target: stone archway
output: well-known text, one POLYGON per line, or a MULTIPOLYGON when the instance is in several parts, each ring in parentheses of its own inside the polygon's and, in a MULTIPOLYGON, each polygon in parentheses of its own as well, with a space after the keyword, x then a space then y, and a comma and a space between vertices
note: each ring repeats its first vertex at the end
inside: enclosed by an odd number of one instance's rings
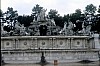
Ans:
POLYGON ((39 29, 40 33, 40 36, 46 36, 47 34, 47 26, 45 25, 40 25, 39 29))

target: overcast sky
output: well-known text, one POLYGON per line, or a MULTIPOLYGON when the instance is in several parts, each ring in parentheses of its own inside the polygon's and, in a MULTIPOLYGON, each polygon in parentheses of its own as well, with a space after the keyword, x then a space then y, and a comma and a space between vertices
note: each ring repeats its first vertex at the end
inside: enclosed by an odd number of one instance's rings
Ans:
POLYGON ((15 10, 17 10, 19 15, 24 15, 22 14, 30 15, 32 11, 32 8, 37 4, 38 4, 42 7, 48 10, 47 11, 47 12, 51 10, 49 9, 56 9, 60 15, 68 14, 73 13, 74 13, 76 9, 80 8, 82 11, 85 10, 85 7, 90 4, 92 4, 98 8, 100 4, 100 0, 1 0, 1 8, 3 12, 6 12, 8 7, 11 7, 15 10))

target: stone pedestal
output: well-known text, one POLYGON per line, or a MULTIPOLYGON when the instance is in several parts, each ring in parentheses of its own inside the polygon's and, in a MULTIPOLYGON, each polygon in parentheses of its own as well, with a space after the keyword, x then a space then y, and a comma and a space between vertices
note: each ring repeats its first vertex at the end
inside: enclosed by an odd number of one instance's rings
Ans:
POLYGON ((40 62, 41 64, 45 64, 46 62, 44 55, 44 52, 42 52, 41 61, 40 62))

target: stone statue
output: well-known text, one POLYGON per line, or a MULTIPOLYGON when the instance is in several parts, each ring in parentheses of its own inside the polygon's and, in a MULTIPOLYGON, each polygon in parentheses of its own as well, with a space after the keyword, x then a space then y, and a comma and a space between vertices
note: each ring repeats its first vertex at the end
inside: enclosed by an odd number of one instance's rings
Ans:
POLYGON ((69 20, 68 25, 67 30, 68 28, 67 33, 69 35, 73 35, 73 30, 72 29, 74 28, 74 24, 70 21, 69 20))
POLYGON ((60 34, 64 32, 65 35, 73 35, 73 30, 72 29, 73 29, 74 25, 71 21, 70 22, 68 22, 68 24, 67 24, 67 22, 64 23, 64 28, 59 32, 60 34), (68 25, 68 26, 67 26, 68 25))
POLYGON ((66 30, 67 26, 67 22, 64 22, 64 27, 59 33, 61 34, 64 30, 66 34, 67 33, 66 30))
POLYGON ((7 31, 4 31, 3 26, 4 28, 4 23, 1 22, 1 36, 5 36, 6 33, 7 35, 7 31))
POLYGON ((19 35, 25 35, 26 30, 25 32, 26 27, 25 29, 24 24, 22 24, 22 25, 18 22, 16 22, 15 25, 15 33, 19 35))
POLYGON ((82 30, 81 30, 77 32, 83 35, 87 34, 86 33, 86 30, 84 25, 84 21, 82 24, 82 30))
POLYGON ((45 15, 46 9, 42 9, 40 13, 38 13, 37 20, 38 21, 44 21, 45 19, 45 15))
POLYGON ((25 32, 26 26, 25 28, 23 23, 20 28, 20 35, 26 35, 26 30, 25 32))
POLYGON ((14 30, 16 34, 19 34, 20 32, 20 27, 21 27, 19 22, 16 22, 15 25, 15 30, 14 30))
POLYGON ((54 19, 51 19, 51 22, 56 26, 54 19))
POLYGON ((92 25, 88 25, 86 28, 86 34, 89 35, 90 34, 91 26, 92 25))

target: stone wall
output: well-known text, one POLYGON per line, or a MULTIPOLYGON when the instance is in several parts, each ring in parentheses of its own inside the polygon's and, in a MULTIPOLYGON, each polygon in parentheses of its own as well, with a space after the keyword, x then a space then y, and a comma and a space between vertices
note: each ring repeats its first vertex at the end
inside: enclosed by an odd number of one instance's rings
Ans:
POLYGON ((93 42, 94 44, 94 42, 90 40, 88 40, 89 37, 88 36, 82 37, 84 36, 81 36, 77 37, 79 36, 75 37, 66 37, 62 36, 61 38, 61 36, 59 37, 55 36, 51 37, 45 37, 47 36, 43 37, 33 37, 29 36, 31 37, 10 37, 10 40, 7 36, 7 38, 5 37, 1 38, 1 49, 85 49, 89 47, 94 48, 93 42), (89 42, 90 41, 90 44, 89 42))
POLYGON ((9 63, 35 63, 40 62, 41 58, 41 53, 44 52, 44 55, 47 62, 54 62, 54 60, 58 60, 58 62, 75 62, 83 60, 88 60, 95 61, 99 60, 98 53, 100 49, 95 49, 95 46, 94 39, 89 37, 90 36, 13 36, 9 37, 1 37, 1 48, 2 60, 3 58, 4 62, 9 63))

